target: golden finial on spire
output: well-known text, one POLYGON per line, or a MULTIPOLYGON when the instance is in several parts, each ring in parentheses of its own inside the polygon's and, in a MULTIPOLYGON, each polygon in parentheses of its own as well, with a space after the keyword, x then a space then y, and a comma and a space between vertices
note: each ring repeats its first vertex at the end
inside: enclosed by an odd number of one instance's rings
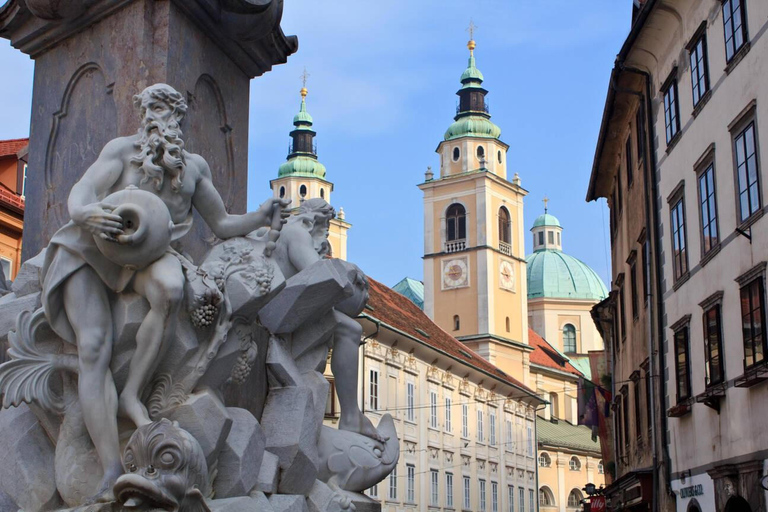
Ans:
POLYGON ((302 79, 302 87, 300 91, 302 98, 306 98, 308 91, 306 87, 308 77, 310 76, 307 71, 305 66, 303 73, 300 78, 302 79))
POLYGON ((474 24, 473 20, 470 20, 470 23, 467 29, 469 33, 470 37, 470 39, 467 44, 467 48, 469 49, 471 54, 472 54, 476 46, 476 44, 474 40, 474 33, 475 31, 478 27, 474 24))
POLYGON ((545 195, 542 201, 544 204, 544 209, 545 215, 548 211, 548 202, 551 200, 545 195))

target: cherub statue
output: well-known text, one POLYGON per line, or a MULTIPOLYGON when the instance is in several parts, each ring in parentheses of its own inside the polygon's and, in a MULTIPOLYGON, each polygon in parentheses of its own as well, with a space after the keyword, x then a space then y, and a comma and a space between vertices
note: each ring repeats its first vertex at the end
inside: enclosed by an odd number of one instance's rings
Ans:
MULTIPOLYGON (((363 414, 358 405, 358 370, 359 348, 362 337, 362 327, 354 318, 361 312, 368 298, 367 293, 368 284, 365 275, 354 265, 348 264, 356 269, 355 286, 361 291, 335 307, 331 312, 336 323, 333 339, 331 367, 341 408, 341 417, 339 423, 339 429, 358 433, 381 442, 387 442, 369 419, 363 414)), ((297 214, 291 217, 281 231, 273 256, 284 276, 288 279, 326 257, 331 249, 327 239, 330 220, 335 217, 335 210, 323 199, 315 198, 304 201, 299 208, 297 214)))
POLYGON ((117 420, 118 413, 129 418, 138 428, 151 422, 147 410, 140 400, 164 346, 174 333, 185 287, 185 278, 182 268, 183 257, 170 247, 170 242, 184 235, 191 227, 193 205, 218 238, 224 239, 245 235, 258 228, 266 226, 279 229, 290 201, 277 199, 268 200, 256 212, 230 216, 212 182, 210 167, 201 156, 185 151, 180 124, 187 109, 184 96, 168 85, 157 84, 147 88, 133 99, 142 116, 139 133, 110 141, 93 164, 71 190, 68 205, 71 220, 54 235, 47 250, 43 274, 43 304, 46 316, 53 330, 65 340, 77 346, 79 370, 78 391, 85 424, 103 466, 104 476, 94 501, 113 500, 111 489, 123 471, 120 459, 117 420), (113 332, 110 296, 130 289, 147 299, 150 309, 136 335, 136 347, 125 386, 119 397, 110 371, 113 332), (144 220, 167 223, 166 231, 157 239, 149 240, 130 214, 121 215, 119 200, 126 190, 150 211, 144 220))

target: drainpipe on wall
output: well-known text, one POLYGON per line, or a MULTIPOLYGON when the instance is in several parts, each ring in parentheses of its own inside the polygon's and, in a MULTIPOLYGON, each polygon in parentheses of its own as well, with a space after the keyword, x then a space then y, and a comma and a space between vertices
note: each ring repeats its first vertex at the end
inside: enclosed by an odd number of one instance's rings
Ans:
MULTIPOLYGON (((646 135, 645 161, 651 164, 644 164, 645 178, 651 189, 650 198, 646 193, 646 240, 650 241, 650 236, 653 232, 656 285, 656 303, 654 304, 651 282, 650 268, 646 272, 646 283, 650 296, 646 298, 649 302, 648 327, 647 341, 649 358, 649 379, 651 379, 651 406, 652 414, 656 413, 656 402, 658 397, 655 391, 654 380, 656 376, 654 358, 657 357, 659 385, 659 395, 662 399, 658 409, 661 421, 661 444, 656 431, 656 420, 652 429, 653 459, 653 480, 654 484, 653 511, 658 512, 659 502, 656 491, 659 487, 659 471, 658 454, 660 450, 663 454, 664 466, 668 469, 665 473, 665 487, 668 495, 673 496, 670 480, 670 461, 667 436, 667 419, 664 408, 666 394, 665 361, 661 345, 663 334, 664 305, 661 290, 662 281, 661 272, 660 242, 661 238, 657 215, 659 210, 658 199, 656 155, 652 147, 648 147, 655 138, 655 127, 652 110, 651 77, 649 73, 639 69, 625 66, 623 60, 617 64, 624 71, 640 75, 644 78, 645 86, 646 135), (654 311, 658 322, 658 343, 654 352, 653 322, 654 311)), ((650 267, 650 242, 645 248, 646 264, 650 267)), ((642 98, 642 94, 624 90, 630 93, 642 98)))

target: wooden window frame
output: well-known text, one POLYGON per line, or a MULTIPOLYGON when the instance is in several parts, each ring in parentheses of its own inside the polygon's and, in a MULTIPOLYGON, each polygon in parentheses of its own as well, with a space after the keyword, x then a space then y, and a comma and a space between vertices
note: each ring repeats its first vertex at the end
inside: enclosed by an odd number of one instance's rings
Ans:
POLYGON ((717 177, 716 173, 714 145, 712 144, 696 166, 697 201, 700 227, 699 234, 702 260, 707 261, 709 256, 720 247, 719 211, 717 201, 717 177), (711 182, 707 177, 711 175, 711 182))
POLYGON ((661 89, 662 95, 662 104, 665 122, 665 135, 668 148, 674 145, 673 143, 677 138, 681 132, 678 83, 677 78, 677 67, 675 67, 670 74, 661 89))
POLYGON ((740 50, 749 44, 748 21, 746 3, 744 0, 722 0, 722 11, 724 34, 724 41, 726 62, 730 64, 734 59, 738 57, 740 50), (740 13, 740 17, 741 23, 739 27, 742 37, 742 41, 740 45, 736 46, 735 42, 736 32, 736 28, 733 24, 733 15, 735 11, 733 7, 734 2, 739 3, 740 13), (729 55, 729 44, 728 31, 730 21, 730 30, 734 43, 732 46, 730 56, 729 55), (728 5, 728 12, 725 11, 728 5))
POLYGON ((690 336, 690 315, 687 315, 672 326, 674 349, 674 365, 676 400, 678 405, 689 402, 693 395, 691 385, 690 336), (685 386, 684 391, 681 384, 685 386), (683 359, 681 362, 681 355, 683 359))

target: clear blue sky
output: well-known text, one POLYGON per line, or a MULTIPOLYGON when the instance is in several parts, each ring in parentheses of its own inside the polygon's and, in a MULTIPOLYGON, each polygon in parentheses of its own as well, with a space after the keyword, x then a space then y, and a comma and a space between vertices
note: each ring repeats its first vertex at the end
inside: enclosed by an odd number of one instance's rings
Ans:
MULTIPOLYGON (((299 50, 287 62, 252 82, 248 206, 253 209, 270 194, 268 183, 286 157, 292 118, 299 106, 300 76, 306 66, 309 74, 308 109, 315 121, 319 158, 328 168, 327 178, 335 184, 332 200, 337 209, 342 206, 353 226, 349 233, 349 259, 359 264, 369 275, 391 286, 404 276, 422 279, 423 225, 422 194, 417 188, 428 165, 439 168, 435 150, 455 112, 460 76, 466 66, 469 19, 476 24, 477 65, 484 75, 493 121, 502 128, 502 139, 510 145, 508 159, 510 174, 518 171, 524 188, 530 191, 525 208, 526 231, 543 209, 542 198, 548 195, 550 210, 564 225, 564 249, 593 267, 608 284, 610 274, 605 201, 589 204, 584 201, 611 69, 617 52, 629 29, 632 0, 595 0, 587 3, 570 0, 396 0, 387 2, 367 0, 285 0, 283 31, 299 36, 299 50)), ((7 78, 0 83, 0 139, 28 136, 33 62, 4 41, 0 41, 0 65, 7 78)), ((531 250, 530 236, 526 236, 526 249, 531 250)))

